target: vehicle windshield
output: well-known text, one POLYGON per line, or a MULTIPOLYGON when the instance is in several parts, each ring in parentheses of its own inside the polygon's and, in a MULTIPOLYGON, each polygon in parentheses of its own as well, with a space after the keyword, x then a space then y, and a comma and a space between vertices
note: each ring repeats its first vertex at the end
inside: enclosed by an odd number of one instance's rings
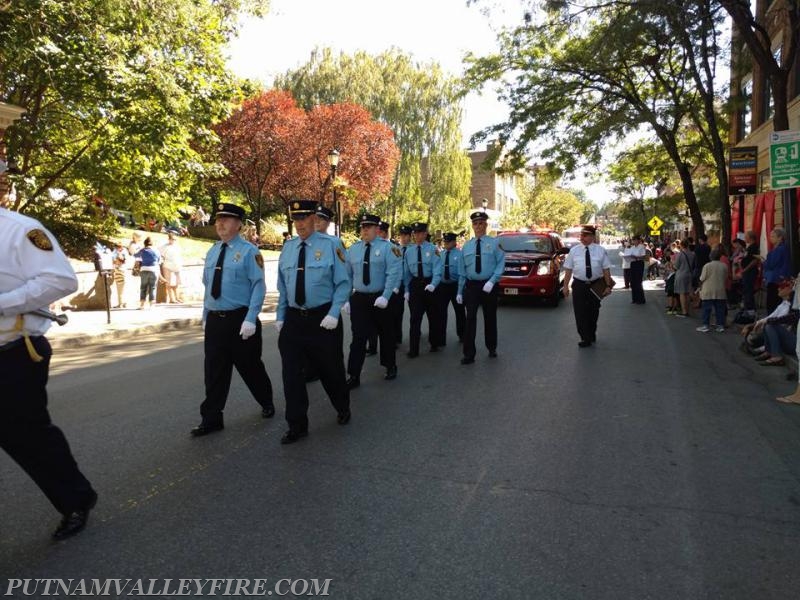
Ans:
POLYGON ((506 252, 523 252, 553 254, 553 247, 551 239, 545 235, 538 235, 532 234, 530 235, 517 235, 501 236, 500 243, 501 248, 506 252))

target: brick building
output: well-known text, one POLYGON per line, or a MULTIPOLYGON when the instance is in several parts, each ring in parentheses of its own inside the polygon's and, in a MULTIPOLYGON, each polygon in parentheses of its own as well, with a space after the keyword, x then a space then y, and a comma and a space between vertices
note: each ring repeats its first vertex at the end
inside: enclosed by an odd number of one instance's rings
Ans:
POLYGON ((506 212, 520 201, 517 189, 527 175, 523 172, 511 174, 500 174, 494 168, 488 169, 483 166, 494 144, 490 143, 485 150, 469 152, 469 156, 471 161, 472 177, 470 192, 473 208, 481 208, 483 200, 487 200, 487 209, 491 211, 497 211, 498 215, 506 212))

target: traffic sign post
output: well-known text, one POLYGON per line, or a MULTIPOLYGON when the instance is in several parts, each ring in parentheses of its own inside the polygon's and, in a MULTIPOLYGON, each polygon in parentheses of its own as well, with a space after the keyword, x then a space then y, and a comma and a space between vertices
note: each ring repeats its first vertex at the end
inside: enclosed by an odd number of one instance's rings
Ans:
POLYGON ((771 190, 795 188, 800 181, 800 131, 779 131, 770 134, 770 168, 771 190))
POLYGON ((797 242, 797 211, 795 199, 796 195, 794 189, 800 181, 800 131, 785 130, 770 133, 770 171, 771 189, 776 190, 783 190, 782 197, 782 203, 784 218, 784 228, 786 235, 786 242, 789 249, 792 261, 792 272, 797 272, 800 267, 800 255, 797 242))
POLYGON ((654 216, 646 223, 650 226, 651 230, 660 230, 664 223, 658 216, 654 216))

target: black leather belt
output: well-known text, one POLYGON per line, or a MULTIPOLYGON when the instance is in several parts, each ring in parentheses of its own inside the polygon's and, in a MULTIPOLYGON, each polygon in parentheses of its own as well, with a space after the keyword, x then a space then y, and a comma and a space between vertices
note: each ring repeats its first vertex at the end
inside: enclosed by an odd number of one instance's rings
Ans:
POLYGON ((330 310, 332 303, 328 303, 316 307, 308 308, 302 308, 288 307, 288 311, 299 316, 303 317, 316 316, 322 314, 327 314, 330 310))
MULTIPOLYGON (((11 350, 20 346, 24 343, 24 339, 22 337, 7 343, 0 345, 0 352, 11 350)), ((34 337, 30 339, 35 339, 34 337)))
POLYGON ((431 283, 432 281, 432 277, 422 277, 422 278, 414 276, 411 279, 412 282, 423 282, 427 284, 431 283))
POLYGON ((483 280, 471 279, 467 279, 466 283, 469 284, 473 285, 484 284, 490 280, 490 278, 488 278, 483 280))
POLYGON ((354 293, 355 294, 363 295, 368 296, 378 296, 382 294, 382 292, 367 292, 355 290, 354 293))
POLYGON ((248 307, 243 307, 235 309, 222 311, 220 310, 211 310, 207 313, 211 316, 222 318, 241 315, 242 313, 246 313, 248 311, 248 307))

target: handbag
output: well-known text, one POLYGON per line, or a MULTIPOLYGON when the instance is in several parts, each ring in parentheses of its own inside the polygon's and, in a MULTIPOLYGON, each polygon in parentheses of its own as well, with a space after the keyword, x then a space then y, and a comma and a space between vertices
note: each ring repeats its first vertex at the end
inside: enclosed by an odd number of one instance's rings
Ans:
POLYGON ((136 277, 140 276, 141 268, 141 262, 137 261, 134 265, 132 269, 132 275, 136 277))

